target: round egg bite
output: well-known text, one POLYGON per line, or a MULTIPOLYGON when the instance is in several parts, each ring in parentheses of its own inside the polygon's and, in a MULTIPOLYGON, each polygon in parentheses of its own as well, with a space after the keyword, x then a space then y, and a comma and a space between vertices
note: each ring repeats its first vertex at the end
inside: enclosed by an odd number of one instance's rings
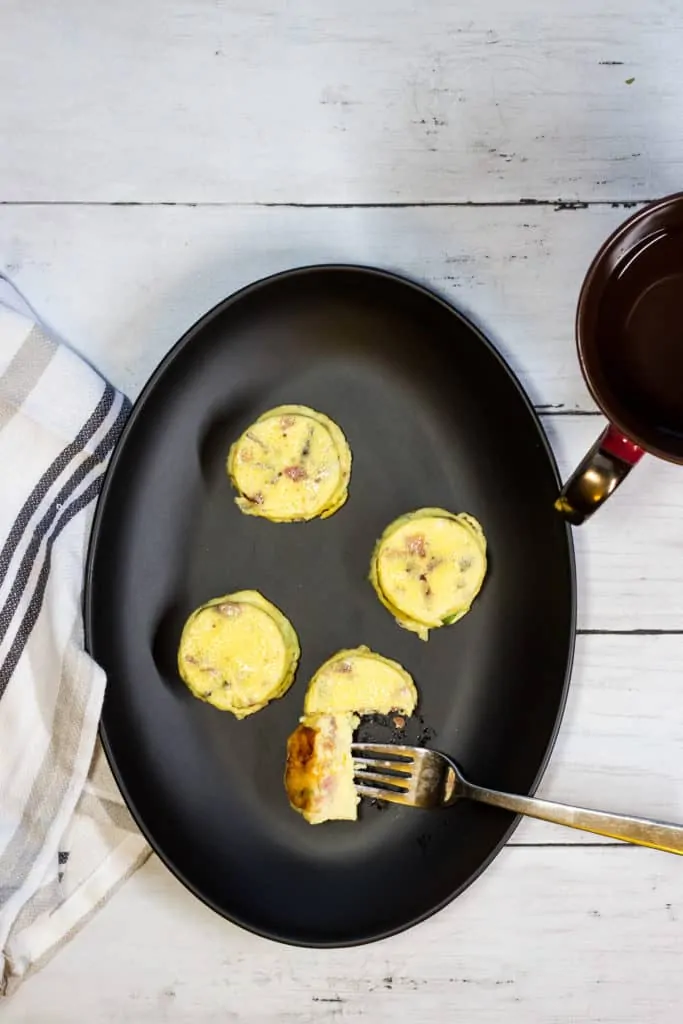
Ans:
POLYGON ((182 632, 178 654, 178 668, 181 677, 194 696, 241 719, 265 707, 271 700, 283 696, 293 682, 300 655, 299 640, 289 621, 275 606, 256 591, 241 591, 209 601, 190 615, 182 632))
POLYGON ((484 581, 487 567, 485 534, 479 522, 467 513, 454 514, 439 508, 425 508, 401 516, 387 527, 375 547, 371 561, 370 580, 380 600, 403 628, 416 632, 421 639, 428 640, 429 630, 456 622, 468 612, 484 581))
POLYGON ((339 509, 347 499, 351 467, 351 452, 342 430, 325 415, 304 406, 289 405, 276 408, 262 415, 231 447, 227 462, 227 472, 238 494, 236 503, 243 513, 277 522, 307 521, 317 517, 327 518, 339 509))

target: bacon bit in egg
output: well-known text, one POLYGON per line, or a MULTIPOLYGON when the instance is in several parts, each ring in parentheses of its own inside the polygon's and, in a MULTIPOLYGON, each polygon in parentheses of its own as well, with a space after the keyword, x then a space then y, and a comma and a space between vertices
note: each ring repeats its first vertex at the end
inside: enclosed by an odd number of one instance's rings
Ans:
POLYGON ((250 463, 253 459, 253 453, 250 449, 242 448, 239 453, 239 458, 241 463, 250 463))
POLYGON ((394 561, 399 560, 403 560, 405 557, 405 551, 399 548, 388 548, 382 552, 382 557, 387 560, 394 561))
POLYGON ((225 602, 217 606, 217 610, 223 615, 227 617, 235 617, 242 614, 242 609, 239 604, 232 602, 225 602))
POLYGON ((308 472, 301 466, 294 465, 284 469, 283 474, 293 481, 296 482, 300 482, 308 478, 308 472))
POLYGON ((346 674, 352 672, 352 664, 348 661, 339 661, 334 666, 334 671, 340 673, 346 674))
POLYGON ((432 594, 432 590, 426 573, 422 573, 419 577, 420 582, 423 584, 425 598, 428 599, 432 594))
POLYGON ((406 537, 405 543, 406 549, 409 554, 416 555, 421 558, 425 558, 427 554, 424 535, 420 534, 417 534, 406 537))
POLYGON ((285 432, 293 426, 295 422, 295 418, 292 416, 283 416, 280 420, 280 425, 283 432, 285 432))

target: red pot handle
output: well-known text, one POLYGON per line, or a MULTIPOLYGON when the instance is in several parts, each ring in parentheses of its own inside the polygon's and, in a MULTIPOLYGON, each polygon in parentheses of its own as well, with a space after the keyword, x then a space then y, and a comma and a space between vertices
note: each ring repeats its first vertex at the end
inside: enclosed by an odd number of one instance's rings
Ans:
POLYGON ((645 454, 644 450, 610 424, 589 451, 565 485, 555 503, 555 507, 571 524, 580 525, 614 492, 632 468, 645 454))

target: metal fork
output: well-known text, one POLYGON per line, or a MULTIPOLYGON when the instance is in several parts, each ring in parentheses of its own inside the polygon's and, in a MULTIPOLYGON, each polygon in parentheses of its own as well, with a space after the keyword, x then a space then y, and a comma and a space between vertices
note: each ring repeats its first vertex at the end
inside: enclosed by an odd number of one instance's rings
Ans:
POLYGON ((448 807, 463 797, 514 812, 634 844, 653 848, 671 853, 683 854, 683 827, 670 823, 619 814, 613 814, 529 797, 510 794, 474 785, 465 779, 457 765, 446 755, 429 749, 406 746, 354 743, 352 749, 355 766, 356 790, 360 795, 420 808, 448 807))

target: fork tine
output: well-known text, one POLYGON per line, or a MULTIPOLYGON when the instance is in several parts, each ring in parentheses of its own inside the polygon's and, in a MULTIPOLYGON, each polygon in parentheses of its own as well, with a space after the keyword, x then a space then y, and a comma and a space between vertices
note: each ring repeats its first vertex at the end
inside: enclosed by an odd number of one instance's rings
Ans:
MULTIPOLYGON (((354 742, 352 745, 352 751, 359 751, 361 754, 379 758, 385 758, 390 757, 403 758, 410 762, 414 761, 416 748, 408 746, 390 744, 362 743, 354 742)), ((402 762, 396 761, 399 765, 402 762)))
POLYGON ((377 788, 360 784, 356 784, 356 790, 359 795, 409 806, 413 806, 413 803, 406 794, 377 788))
POLYGON ((404 761, 390 760, 377 760, 364 757, 354 757, 354 762, 357 767, 366 768, 389 769, 387 770, 396 771, 399 777, 410 778, 412 770, 412 766, 408 763, 404 761))
POLYGON ((367 771, 356 772, 356 777, 364 784, 366 780, 388 786, 396 787, 403 792, 408 792, 408 785, 410 781, 410 776, 405 776, 401 777, 397 776, 388 776, 373 772, 367 771))

